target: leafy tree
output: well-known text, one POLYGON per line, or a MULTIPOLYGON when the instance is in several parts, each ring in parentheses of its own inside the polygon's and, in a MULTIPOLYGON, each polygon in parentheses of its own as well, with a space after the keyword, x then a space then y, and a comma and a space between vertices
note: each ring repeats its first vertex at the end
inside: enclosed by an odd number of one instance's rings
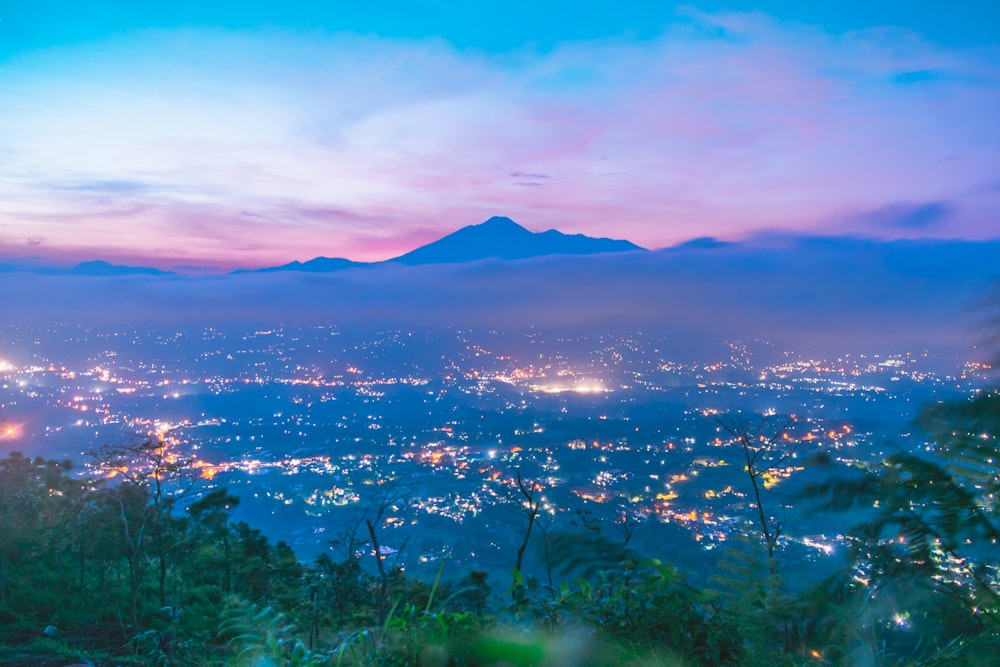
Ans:
POLYGON ((370 609, 368 591, 371 585, 370 576, 363 571, 358 557, 351 556, 341 561, 336 561, 327 554, 320 554, 314 561, 312 567, 306 575, 310 606, 311 646, 323 635, 324 630, 330 628, 341 630, 348 629, 355 624, 367 624, 368 618, 364 610, 370 609))
POLYGON ((459 601, 465 603, 465 608, 474 612, 477 617, 482 617, 485 613, 487 604, 491 590, 488 580, 488 572, 481 570, 473 570, 459 582, 460 590, 459 601))
POLYGON ((31 459, 17 452, 0 461, 0 545, 0 617, 13 618, 24 615, 52 613, 61 608, 60 596, 72 597, 72 580, 70 576, 75 533, 71 513, 65 510, 71 505, 79 508, 83 489, 81 484, 69 477, 70 463, 45 460, 40 457, 31 459))
POLYGON ((247 522, 239 521, 233 527, 233 579, 235 589, 252 602, 266 602, 269 586, 268 576, 271 557, 271 549, 267 539, 260 530, 252 528, 247 522))
POLYGON ((174 505, 191 490, 197 479, 190 457, 176 455, 170 451, 169 442, 162 437, 155 437, 135 445, 105 446, 92 453, 96 467, 110 478, 120 478, 120 484, 108 488, 108 495, 118 506, 123 533, 130 552, 131 598, 130 611, 133 625, 138 626, 138 602, 142 563, 146 550, 147 534, 151 532, 151 540, 158 567, 158 597, 161 608, 167 604, 166 588, 168 561, 173 545, 168 536, 174 505))
POLYGON ((229 520, 233 509, 239 505, 240 499, 228 493, 227 489, 220 488, 205 495, 188 508, 192 521, 188 537, 189 545, 201 553, 201 558, 196 571, 211 573, 222 571, 221 587, 224 593, 228 594, 232 593, 233 565, 233 550, 229 520))

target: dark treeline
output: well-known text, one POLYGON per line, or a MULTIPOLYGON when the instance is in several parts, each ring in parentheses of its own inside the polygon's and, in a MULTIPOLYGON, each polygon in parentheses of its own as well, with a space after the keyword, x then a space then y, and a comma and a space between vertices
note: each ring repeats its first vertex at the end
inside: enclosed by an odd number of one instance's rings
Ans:
POLYGON ((842 565, 831 576, 805 584, 788 573, 786 526, 757 485, 769 469, 788 458, 778 418, 735 416, 719 421, 748 462, 738 482, 755 498, 751 514, 757 528, 734 540, 715 577, 702 589, 690 585, 678 569, 632 550, 629 529, 587 520, 561 532, 539 522, 539 484, 513 470, 524 522, 509 581, 493 581, 482 571, 453 572, 445 560, 434 582, 411 577, 378 547, 384 510, 393 498, 360 519, 312 563, 300 562, 291 548, 230 517, 239 500, 224 489, 198 490, 196 468, 171 454, 161 440, 97 451, 88 474, 75 475, 70 464, 13 454, 0 461, 0 639, 59 634, 60 639, 45 639, 65 652, 82 651, 96 664, 219 665, 868 665, 1000 664, 998 545, 1000 538, 1000 394, 986 391, 965 403, 928 407, 920 421, 930 446, 918 452, 903 452, 862 468, 817 459, 809 465, 830 466, 826 481, 809 487, 796 502, 858 517, 842 565), (523 561, 544 556, 544 582, 522 571, 523 561))

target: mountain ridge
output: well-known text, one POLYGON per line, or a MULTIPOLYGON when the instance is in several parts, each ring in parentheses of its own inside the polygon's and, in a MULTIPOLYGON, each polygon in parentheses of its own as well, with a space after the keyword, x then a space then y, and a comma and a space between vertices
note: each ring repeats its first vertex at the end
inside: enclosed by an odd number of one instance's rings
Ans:
POLYGON ((237 269, 228 273, 233 274, 288 272, 317 273, 328 273, 355 267, 366 266, 370 264, 338 257, 334 258, 319 256, 304 262, 296 260, 279 266, 265 267, 254 269, 237 269))
POLYGON ((438 239, 398 256, 378 262, 359 262, 343 258, 331 258, 320 256, 304 262, 296 261, 278 266, 233 270, 231 274, 289 272, 330 273, 347 269, 392 264, 410 265, 455 264, 491 259, 514 260, 557 255, 588 255, 615 252, 648 251, 629 241, 564 233, 553 228, 542 232, 532 232, 506 216, 494 216, 481 223, 463 227, 438 239))
POLYGON ((435 241, 387 261, 408 265, 461 263, 486 259, 514 260, 553 255, 587 255, 614 252, 647 251, 637 245, 625 240, 591 237, 581 234, 569 235, 554 229, 538 232, 532 232, 505 216, 493 216, 482 223, 464 227, 435 241))

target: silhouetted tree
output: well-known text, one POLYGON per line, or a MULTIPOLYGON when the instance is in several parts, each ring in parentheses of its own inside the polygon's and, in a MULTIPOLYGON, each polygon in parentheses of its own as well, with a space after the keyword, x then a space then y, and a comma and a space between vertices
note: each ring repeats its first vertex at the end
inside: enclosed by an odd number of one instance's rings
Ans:
POLYGON ((166 606, 166 582, 170 547, 167 538, 171 516, 175 504, 191 490, 197 480, 190 456, 182 456, 172 452, 168 442, 164 437, 158 436, 135 445, 105 446, 91 453, 97 468, 110 478, 120 477, 121 483, 116 487, 109 487, 108 493, 119 506, 122 527, 131 552, 132 576, 133 580, 131 612, 133 624, 137 624, 136 612, 141 561, 146 548, 147 531, 151 533, 154 555, 158 563, 158 594, 160 606, 166 606))
POLYGON ((753 419, 741 414, 722 416, 716 421, 733 439, 742 452, 746 473, 750 483, 757 515, 756 520, 760 530, 762 541, 767 552, 769 569, 773 576, 777 571, 776 550, 784 528, 783 522, 765 509, 762 494, 765 475, 786 464, 794 454, 781 439, 795 422, 793 417, 775 418, 767 414, 753 419))
MULTIPOLYGON (((379 532, 390 511, 395 512, 401 509, 400 505, 411 496, 411 490, 394 480, 383 480, 369 500, 369 507, 366 511, 364 522, 370 539, 371 552, 374 558, 379 582, 377 598, 377 610, 379 622, 383 622, 388 614, 391 577, 395 565, 387 565, 388 549, 380 542, 379 532)), ((406 543, 406 539, 396 551, 394 560, 397 564, 406 543)))
POLYGON ((209 493, 191 505, 188 509, 192 522, 189 534, 189 541, 195 550, 208 551, 208 557, 200 569, 206 572, 222 572, 221 589, 229 595, 232 591, 233 551, 231 541, 229 520, 233 508, 239 505, 239 498, 232 495, 223 487, 209 493), (218 550, 217 556, 210 552, 218 550))
POLYGON ((531 535, 540 511, 542 485, 536 481, 527 480, 522 476, 521 469, 516 469, 515 474, 515 485, 520 498, 520 502, 525 520, 523 539, 516 552, 515 573, 521 573, 524 555, 530 541, 531 535))

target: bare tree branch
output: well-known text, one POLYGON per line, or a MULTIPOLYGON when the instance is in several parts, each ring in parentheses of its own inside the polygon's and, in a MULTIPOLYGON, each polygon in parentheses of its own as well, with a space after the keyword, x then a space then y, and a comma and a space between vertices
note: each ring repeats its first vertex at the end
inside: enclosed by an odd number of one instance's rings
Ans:
POLYGON ((766 513, 762 498, 763 476, 785 464, 789 459, 795 456, 794 448, 785 447, 781 441, 795 422, 794 417, 788 417, 777 423, 767 414, 754 421, 741 415, 730 415, 716 419, 716 423, 733 437, 742 450, 745 461, 745 469, 749 478, 757 510, 757 520, 768 556, 769 567, 772 574, 776 574, 777 566, 775 555, 779 539, 784 529, 783 522, 766 513))

